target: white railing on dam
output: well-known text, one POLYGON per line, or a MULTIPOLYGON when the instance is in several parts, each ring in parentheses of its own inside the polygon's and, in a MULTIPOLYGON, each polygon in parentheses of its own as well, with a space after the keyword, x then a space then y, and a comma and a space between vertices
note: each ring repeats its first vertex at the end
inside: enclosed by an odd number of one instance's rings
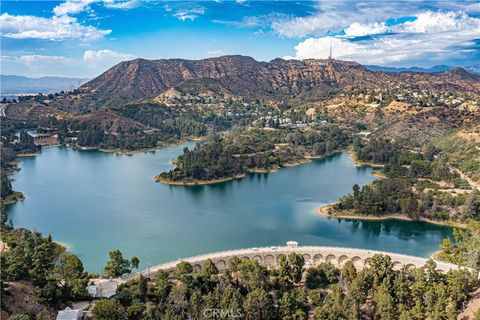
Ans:
MULTIPOLYGON (((398 269, 404 266, 409 267, 420 267, 424 265, 428 259, 420 257, 390 252, 373 250, 341 247, 313 246, 275 246, 271 247, 251 248, 222 251, 194 256, 173 261, 147 268, 141 271, 117 278, 111 279, 99 279, 94 282, 101 288, 99 296, 108 297, 113 295, 118 285, 136 277, 140 274, 145 277, 153 277, 158 270, 162 269, 168 271, 172 271, 180 261, 185 261, 189 263, 193 266, 195 271, 200 271, 205 263, 209 258, 214 263, 220 271, 225 270, 233 257, 254 259, 262 265, 268 267, 276 267, 279 256, 291 253, 295 253, 303 255, 307 267, 317 265, 322 262, 330 262, 340 268, 345 262, 349 260, 353 262, 356 268, 361 269, 368 265, 370 259, 376 254, 389 255, 395 268, 398 269)), ((436 261, 438 269, 444 272, 455 269, 461 268, 454 264, 436 261)))

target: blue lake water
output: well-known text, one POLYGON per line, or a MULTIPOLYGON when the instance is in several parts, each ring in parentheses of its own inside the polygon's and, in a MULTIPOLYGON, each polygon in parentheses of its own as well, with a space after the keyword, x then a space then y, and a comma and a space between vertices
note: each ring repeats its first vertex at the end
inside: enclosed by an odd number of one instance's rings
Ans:
POLYGON ((40 156, 22 159, 19 166, 22 170, 14 175, 14 189, 23 192, 26 199, 6 209, 15 226, 21 226, 52 234, 55 240, 65 243, 69 249, 80 257, 88 271, 100 272, 107 259, 109 250, 120 248, 127 258, 135 255, 140 259, 142 267, 193 255, 228 249, 280 245, 289 240, 296 240, 301 244, 358 247, 426 256, 437 250, 440 241, 451 234, 450 228, 423 223, 392 220, 384 221, 351 221, 332 219, 315 215, 314 208, 333 202, 350 191, 353 184, 365 184, 373 181, 372 168, 354 166, 348 154, 342 153, 270 174, 250 174, 242 179, 214 185, 188 187, 163 185, 153 181, 153 176, 172 167, 170 160, 175 158, 185 146, 193 146, 193 142, 177 146, 164 148, 155 152, 141 153, 129 156, 95 151, 81 151, 60 147, 45 148, 40 156))

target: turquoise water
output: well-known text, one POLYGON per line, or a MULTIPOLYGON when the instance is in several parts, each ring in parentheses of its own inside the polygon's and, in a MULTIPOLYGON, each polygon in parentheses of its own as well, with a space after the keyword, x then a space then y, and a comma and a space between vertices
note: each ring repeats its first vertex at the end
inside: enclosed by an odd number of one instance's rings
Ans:
POLYGON ((45 148, 40 156, 22 159, 19 165, 22 170, 14 176, 14 189, 23 192, 27 199, 7 208, 15 226, 21 226, 51 234, 58 241, 64 243, 82 259, 88 272, 100 272, 107 259, 108 251, 119 247, 126 257, 137 255, 143 267, 197 254, 236 248, 280 245, 289 240, 296 240, 301 244, 358 247, 426 256, 434 252, 443 238, 451 234, 450 228, 423 223, 396 221, 343 221, 316 216, 314 208, 334 201, 351 190, 353 183, 364 184, 372 182, 371 168, 361 168, 353 165, 347 153, 341 153, 303 165, 283 169, 276 173, 266 174, 251 174, 242 179, 215 185, 188 187, 163 185, 153 181, 153 176, 172 167, 170 160, 176 157, 186 145, 180 145, 153 152, 137 154, 131 156, 93 151, 80 151, 59 147, 45 148))

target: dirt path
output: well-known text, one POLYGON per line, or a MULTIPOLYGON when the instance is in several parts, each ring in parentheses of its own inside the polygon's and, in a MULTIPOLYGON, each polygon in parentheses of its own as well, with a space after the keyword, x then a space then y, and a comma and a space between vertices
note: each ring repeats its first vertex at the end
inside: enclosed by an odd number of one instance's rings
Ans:
POLYGON ((474 315, 476 311, 480 310, 480 286, 478 286, 476 290, 474 292, 472 297, 467 304, 466 308, 463 311, 458 317, 457 319, 460 320, 472 320, 474 319, 474 315))
POLYGON ((468 182, 471 187, 480 191, 480 184, 478 183, 477 183, 464 174, 463 172, 456 168, 451 166, 449 166, 449 168, 451 171, 456 173, 460 175, 460 176, 464 181, 468 182))

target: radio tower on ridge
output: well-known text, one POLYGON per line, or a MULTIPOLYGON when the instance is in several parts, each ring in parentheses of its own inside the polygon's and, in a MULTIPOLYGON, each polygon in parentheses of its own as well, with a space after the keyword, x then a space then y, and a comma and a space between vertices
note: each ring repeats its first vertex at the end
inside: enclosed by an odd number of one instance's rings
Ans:
POLYGON ((330 51, 328 59, 331 60, 333 60, 332 49, 332 44, 330 44, 330 51))

